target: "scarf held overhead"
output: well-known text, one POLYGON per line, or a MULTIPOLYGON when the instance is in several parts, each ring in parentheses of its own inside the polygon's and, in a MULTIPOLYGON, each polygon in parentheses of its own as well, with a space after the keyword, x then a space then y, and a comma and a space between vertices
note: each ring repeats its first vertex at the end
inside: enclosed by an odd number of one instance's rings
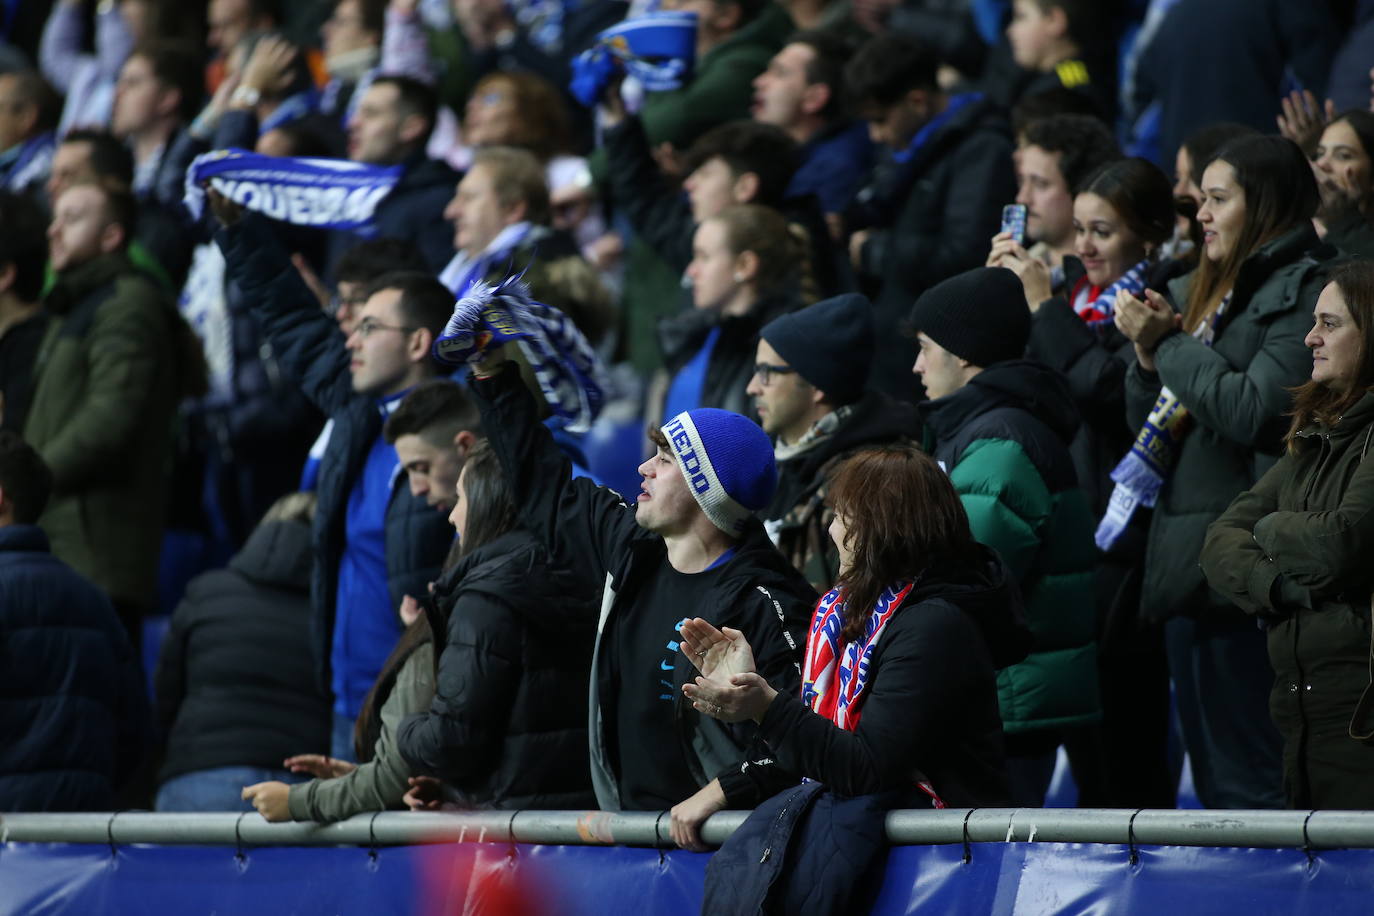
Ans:
POLYGON ((234 149, 212 151, 196 158, 186 172, 184 204, 192 216, 199 220, 205 206, 204 184, 241 206, 272 218, 296 225, 365 232, 369 230, 377 207, 399 182, 403 170, 401 166, 381 167, 337 159, 276 157, 234 149))
POLYGON ((532 370, 547 405, 558 422, 572 433, 586 433, 605 403, 609 386, 604 365, 584 336, 562 312, 533 300, 519 276, 508 278, 493 286, 480 281, 473 283, 455 305, 452 317, 434 345, 433 355, 444 364, 458 365, 477 360, 492 347, 517 342, 532 370))

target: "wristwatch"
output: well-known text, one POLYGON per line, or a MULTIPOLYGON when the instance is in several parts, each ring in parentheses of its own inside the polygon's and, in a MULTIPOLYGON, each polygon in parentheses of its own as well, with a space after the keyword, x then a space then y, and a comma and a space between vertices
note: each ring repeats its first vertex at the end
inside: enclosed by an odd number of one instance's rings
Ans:
POLYGON ((258 89, 247 86, 239 86, 233 92, 230 97, 230 105, 241 105, 245 107, 253 107, 257 105, 261 98, 261 93, 258 89))

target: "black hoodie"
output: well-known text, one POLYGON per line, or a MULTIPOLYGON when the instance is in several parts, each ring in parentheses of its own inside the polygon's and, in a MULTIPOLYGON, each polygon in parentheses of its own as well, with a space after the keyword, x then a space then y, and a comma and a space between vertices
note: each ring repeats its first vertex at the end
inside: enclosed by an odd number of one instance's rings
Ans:
POLYGON ((995 806, 1007 803, 1001 718, 998 709, 997 670, 1024 659, 1032 641, 1022 617, 1017 587, 994 551, 980 546, 980 563, 965 569, 927 569, 881 635, 868 669, 870 682, 859 726, 850 733, 810 711, 795 695, 779 693, 765 714, 759 733, 784 769, 824 782, 839 795, 856 796, 912 787, 919 773, 949 807, 995 806))
POLYGON ((161 780, 192 771, 225 766, 279 767, 286 756, 329 748, 330 699, 319 691, 311 664, 309 577, 311 570, 310 527, 300 522, 279 521, 260 524, 226 569, 207 572, 192 581, 174 615, 163 646, 155 680, 160 722, 169 732, 161 780))
POLYGON ((516 529, 473 551, 445 574, 434 594, 438 610, 430 619, 435 633, 447 634, 438 660, 435 696, 428 712, 408 717, 398 728, 397 746, 415 771, 442 777, 474 807, 491 808, 583 809, 596 807, 589 774, 586 702, 599 591, 596 585, 550 565, 546 552, 529 533, 516 529))

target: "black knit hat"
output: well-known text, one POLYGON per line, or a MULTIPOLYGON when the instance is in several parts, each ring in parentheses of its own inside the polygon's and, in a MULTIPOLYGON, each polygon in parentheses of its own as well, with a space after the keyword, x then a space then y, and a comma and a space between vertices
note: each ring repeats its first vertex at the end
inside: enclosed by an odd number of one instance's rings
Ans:
POLYGON ((982 267, 954 276, 929 289, 919 297, 911 311, 909 321, 915 330, 923 333, 948 352, 980 368, 1023 357, 1030 335, 1030 315, 1023 286, 1018 276, 1009 269, 982 267))
POLYGON ((843 294, 777 318, 763 327, 759 335, 807 382, 824 392, 835 406, 843 406, 858 400, 864 392, 867 369, 873 358, 874 332, 872 305, 868 299, 858 294, 843 294))

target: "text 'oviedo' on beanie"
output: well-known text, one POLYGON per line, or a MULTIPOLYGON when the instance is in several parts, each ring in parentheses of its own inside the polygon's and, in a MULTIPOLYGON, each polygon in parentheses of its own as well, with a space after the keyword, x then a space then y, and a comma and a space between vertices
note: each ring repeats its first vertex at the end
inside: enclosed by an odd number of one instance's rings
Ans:
POLYGON ((715 526, 735 538, 741 535, 750 516, 768 505, 776 488, 777 474, 772 443, 759 425, 739 414, 715 408, 700 408, 678 414, 661 427, 689 489, 706 515, 715 526))
POLYGON ((1031 320, 1023 286, 1018 276, 1009 269, 982 267, 959 274, 930 288, 918 298, 910 314, 911 325, 953 355, 982 369, 999 362, 1023 358, 1029 340, 1031 320))

